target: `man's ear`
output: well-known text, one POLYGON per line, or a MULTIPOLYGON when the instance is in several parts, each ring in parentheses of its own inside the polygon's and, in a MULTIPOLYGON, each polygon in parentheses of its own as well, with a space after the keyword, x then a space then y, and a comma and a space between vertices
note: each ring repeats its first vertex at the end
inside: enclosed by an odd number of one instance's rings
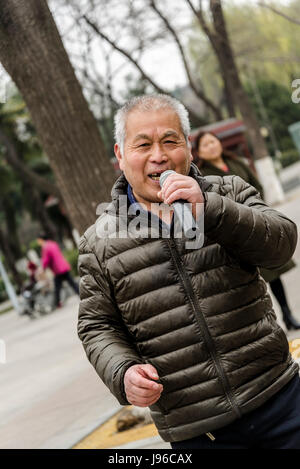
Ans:
POLYGON ((119 145, 116 143, 115 142, 114 148, 114 152, 119 164, 120 169, 123 171, 123 159, 120 149, 119 145))
POLYGON ((190 153, 190 161, 193 161, 194 158, 192 152, 192 140, 191 136, 188 136, 188 145, 190 153))

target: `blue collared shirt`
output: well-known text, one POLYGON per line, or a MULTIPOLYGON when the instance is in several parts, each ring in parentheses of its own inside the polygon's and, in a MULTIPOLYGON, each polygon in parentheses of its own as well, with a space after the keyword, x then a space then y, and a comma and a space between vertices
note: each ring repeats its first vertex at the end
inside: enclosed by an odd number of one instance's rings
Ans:
MULTIPOLYGON (((127 195, 131 206, 133 204, 139 205, 139 204, 135 198, 133 193, 131 185, 128 182, 127 191, 127 195)), ((172 221, 170 226, 168 225, 159 218, 159 224, 162 229, 164 225, 168 230, 171 230, 171 232, 174 228, 174 214, 172 217, 172 221)), ((151 213, 150 211, 146 212, 150 215, 151 213)), ((143 210, 142 206, 141 209, 142 210, 143 210)), ((154 216, 156 216, 155 214, 154 216)))
POLYGON ((127 193, 129 201, 130 201, 130 204, 134 204, 137 203, 137 202, 133 194, 132 188, 128 182, 127 191, 127 193))

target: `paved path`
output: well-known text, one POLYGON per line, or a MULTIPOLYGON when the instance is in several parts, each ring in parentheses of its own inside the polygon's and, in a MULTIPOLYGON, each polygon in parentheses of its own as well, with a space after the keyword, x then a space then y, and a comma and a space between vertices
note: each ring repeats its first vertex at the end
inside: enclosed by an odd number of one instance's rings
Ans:
POLYGON ((101 381, 87 360, 76 330, 78 306, 78 297, 73 297, 68 299, 65 307, 39 319, 31 320, 26 317, 19 317, 13 312, 0 316, 0 338, 6 342, 7 364, 0 364, 0 448, 68 448, 120 408, 118 403, 101 381))
MULTIPOLYGON (((6 341, 7 364, 0 364, 0 448, 69 448, 117 411, 121 407, 103 384, 87 360, 76 330, 78 306, 78 297, 68 298, 67 305, 48 316, 32 321, 25 317, 18 317, 14 312, 0 315, 0 339, 6 341)), ((294 257, 298 267, 283 275, 282 279, 286 287, 291 307, 300 322, 300 243, 299 243, 294 257)), ((300 231, 300 192, 299 188, 288 194, 286 202, 276 208, 295 220, 300 231)), ((128 443, 126 448, 170 448, 169 444, 162 442, 158 436, 150 440, 128 443)), ((289 339, 300 337, 300 332, 294 331, 287 334, 289 339)), ((281 317, 275 300, 274 303, 275 310, 278 315, 278 322, 282 324, 281 317)))
MULTIPOLYGON (((290 218, 297 224, 298 230, 298 243, 293 258, 297 264, 295 268, 284 274, 281 278, 286 290, 288 301, 295 317, 300 323, 300 188, 298 188, 286 194, 286 198, 285 202, 275 207, 279 211, 280 211, 290 218)), ((275 311, 277 315, 279 324, 284 328, 281 318, 281 314, 276 301, 271 293, 275 311)), ((289 339, 300 337, 300 331, 286 332, 289 339)))

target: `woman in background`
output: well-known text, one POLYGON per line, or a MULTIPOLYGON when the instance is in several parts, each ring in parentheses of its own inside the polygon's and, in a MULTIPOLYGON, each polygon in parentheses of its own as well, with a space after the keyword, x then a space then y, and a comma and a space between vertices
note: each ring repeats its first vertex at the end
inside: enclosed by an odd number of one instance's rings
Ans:
POLYGON ((79 295, 79 288, 77 284, 73 279, 71 272, 71 267, 70 265, 63 255, 58 244, 54 241, 50 239, 43 233, 38 236, 37 241, 42 251, 42 267, 44 271, 47 267, 51 269, 54 275, 55 295, 55 307, 61 307, 60 297, 60 293, 62 286, 62 284, 65 280, 69 284, 77 295, 79 295))
MULTIPOLYGON (((249 166, 234 154, 223 149, 221 142, 213 133, 207 132, 200 132, 195 140, 193 147, 193 160, 200 170, 203 176, 214 175, 222 176, 229 175, 237 175, 256 188, 263 199, 263 188, 249 166)), ((284 288, 280 276, 281 275, 295 266, 294 260, 290 260, 287 264, 278 269, 272 270, 264 269, 260 269, 260 272, 265 281, 269 283, 272 291, 280 306, 282 312, 283 320, 288 330, 293 329, 300 329, 300 324, 296 321, 291 312, 288 304, 284 288)))

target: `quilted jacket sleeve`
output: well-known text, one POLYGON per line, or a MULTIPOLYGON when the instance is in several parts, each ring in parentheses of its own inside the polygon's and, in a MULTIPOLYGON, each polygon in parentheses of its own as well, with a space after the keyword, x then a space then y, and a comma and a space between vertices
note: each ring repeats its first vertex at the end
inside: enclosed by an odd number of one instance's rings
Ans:
POLYGON ((214 192, 206 192, 206 203, 204 223, 205 234, 211 239, 224 247, 239 259, 252 265, 273 269, 285 264, 293 255, 297 242, 297 226, 288 218, 276 210, 269 207, 261 198, 256 189, 237 176, 223 178, 233 186, 227 197, 214 192))
POLYGON ((124 388, 124 375, 129 366, 143 362, 130 342, 130 338, 123 326, 119 313, 110 292, 109 285, 100 267, 99 262, 84 236, 80 239, 78 266, 80 277, 80 299, 78 325, 78 334, 83 344, 87 357, 100 377, 121 405, 128 405, 124 388))

